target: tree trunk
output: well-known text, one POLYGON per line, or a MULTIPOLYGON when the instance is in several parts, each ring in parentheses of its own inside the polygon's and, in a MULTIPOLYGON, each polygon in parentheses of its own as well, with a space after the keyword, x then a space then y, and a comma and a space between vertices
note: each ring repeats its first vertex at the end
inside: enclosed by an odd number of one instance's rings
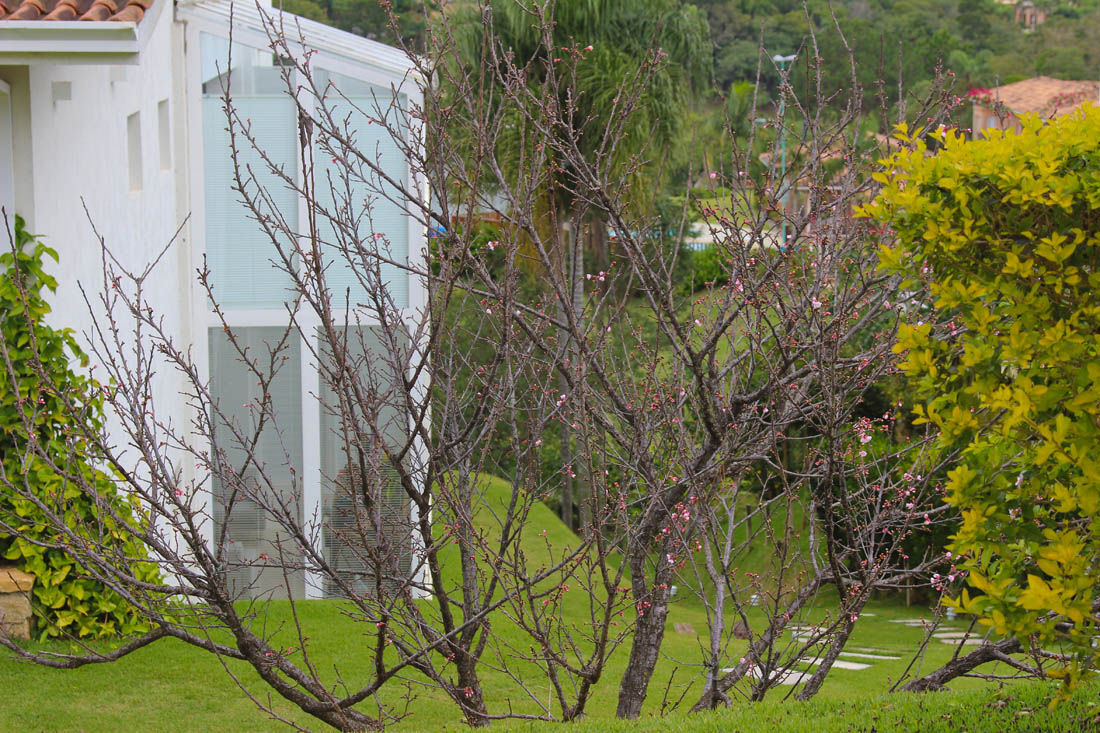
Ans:
POLYGON ((1001 656, 1022 651, 1022 646, 1019 640, 1014 637, 993 643, 987 642, 966 656, 953 659, 943 666, 926 676, 914 679, 901 688, 904 691, 914 692, 939 691, 946 689, 945 685, 952 680, 971 671, 977 667, 988 662, 997 661, 1001 656))
POLYGON ((763 632, 750 646, 741 662, 713 685, 713 689, 705 691, 701 699, 691 708, 692 713, 711 709, 715 694, 724 694, 747 674, 755 658, 763 656, 781 634, 788 623, 810 599, 814 597, 822 584, 822 577, 818 575, 809 580, 799 591, 798 595, 784 608, 784 613, 773 616, 769 625, 763 632))
POLYGON ((630 559, 633 593, 638 611, 628 664, 621 681, 617 711, 617 717, 625 719, 633 719, 639 716, 647 693, 649 684, 658 659, 667 620, 669 591, 668 584, 671 569, 664 560, 659 560, 653 584, 648 583, 645 566, 646 552, 635 548, 630 559))
POLYGON ((597 213, 590 218, 588 229, 588 249, 593 254, 597 269, 605 272, 610 269, 610 251, 607 233, 607 222, 597 213))
MULTIPOLYGON (((562 475, 560 512, 562 520, 571 530, 576 528, 574 517, 574 476, 576 472, 573 462, 571 421, 575 418, 571 404, 562 414, 562 418, 560 434, 562 475)), ((560 323, 565 324, 569 322, 569 312, 575 301, 575 268, 573 262, 574 241, 577 236, 572 226, 567 234, 562 225, 555 233, 556 247, 562 280, 568 290, 568 303, 558 301, 558 318, 560 323), (567 242, 562 240, 568 236, 567 242)), ((568 326, 564 325, 559 328, 558 339, 558 348, 562 350, 571 365, 575 363, 571 358, 573 354, 572 336, 568 326)), ((562 395, 568 396, 570 391, 568 380, 564 374, 559 373, 559 383, 562 395)))
POLYGON ((834 663, 845 646, 854 627, 854 623, 850 618, 845 620, 837 635, 833 640, 826 654, 821 660, 817 669, 797 695, 796 699, 804 701, 811 699, 819 690, 834 663))
POLYGON ((452 697, 457 701, 464 712, 466 723, 472 727, 478 727, 487 726, 490 722, 477 670, 478 660, 468 653, 462 651, 457 660, 458 682, 452 693, 452 697))
MULTIPOLYGON (((568 416, 562 421, 560 434, 562 474, 560 515, 563 522, 571 529, 575 529, 574 516, 574 482, 572 476, 573 471, 572 440, 572 434, 568 416)), ((564 395, 568 392, 568 384, 565 376, 559 375, 559 384, 564 395)))
MULTIPOLYGON (((577 337, 570 340, 570 365, 579 365, 581 361, 578 338, 583 338, 584 326, 584 260, 583 243, 579 227, 575 225, 570 238, 571 249, 570 270, 571 305, 574 318, 580 333, 577 337)), ((591 524, 592 514, 590 485, 591 478, 580 464, 589 465, 588 456, 584 456, 583 445, 578 445, 579 449, 573 457, 578 464, 574 472, 577 476, 574 480, 574 499, 579 505, 580 525, 583 529, 591 524)), ((579 400, 570 403, 572 410, 568 418, 579 425, 584 418, 583 410, 584 406, 579 400)), ((584 390, 580 390, 580 400, 584 400, 584 390)), ((581 373, 580 378, 585 378, 581 373)))

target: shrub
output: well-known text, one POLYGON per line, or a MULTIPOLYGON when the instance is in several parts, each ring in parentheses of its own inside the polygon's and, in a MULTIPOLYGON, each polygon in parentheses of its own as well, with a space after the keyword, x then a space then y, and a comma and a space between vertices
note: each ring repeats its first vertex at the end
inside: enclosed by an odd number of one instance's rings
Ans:
POLYGON ((1002 634, 1036 635, 1041 643, 1068 642, 1077 650, 1074 665, 1056 673, 1071 681, 1096 662, 1096 591, 1100 570, 1100 319, 1100 110, 1092 108, 1047 124, 1035 118, 1025 121, 1021 135, 994 133, 987 139, 968 141, 955 132, 942 131, 942 151, 929 157, 920 142, 888 160, 881 195, 861 212, 891 225, 897 244, 881 248, 882 268, 925 282, 934 301, 935 319, 901 330, 897 350, 906 352, 903 366, 923 403, 916 406, 919 418, 939 426, 942 446, 963 449, 947 483, 947 500, 961 509, 961 525, 950 549, 962 555, 969 587, 952 603, 1002 634))
POLYGON ((701 250, 683 250, 683 260, 687 265, 685 273, 681 276, 680 285, 681 294, 689 296, 696 291, 705 287, 709 283, 719 286, 728 284, 728 264, 717 247, 712 246, 701 250))
MULTIPOLYGON (((113 552, 128 558, 145 557, 144 546, 126 531, 126 526, 144 519, 139 509, 130 505, 113 490, 112 477, 96 466, 103 464, 88 435, 102 428, 104 413, 100 384, 70 367, 70 358, 87 368, 88 360, 75 341, 71 330, 54 328, 43 322, 51 310, 41 291, 55 292, 57 283, 43 268, 46 255, 57 261, 57 253, 26 232, 21 218, 15 217, 15 249, 0 256, 0 329, 5 345, 6 369, 0 370, 0 530, 0 556, 35 576, 34 601, 37 634, 43 639, 62 636, 93 637, 137 634, 149 628, 135 608, 63 551, 65 546, 85 540, 102 544, 108 558, 113 552), (80 476, 100 487, 100 505, 76 487, 70 476, 80 476), (73 534, 64 535, 51 530, 45 511, 64 517, 73 534), (87 423, 83 426, 73 424, 74 404, 87 423), (51 460, 47 462, 32 449, 36 443, 51 460), (89 527, 97 527, 98 536, 92 536, 89 527)), ((156 582, 159 573, 151 563, 136 564, 143 581, 156 582)))

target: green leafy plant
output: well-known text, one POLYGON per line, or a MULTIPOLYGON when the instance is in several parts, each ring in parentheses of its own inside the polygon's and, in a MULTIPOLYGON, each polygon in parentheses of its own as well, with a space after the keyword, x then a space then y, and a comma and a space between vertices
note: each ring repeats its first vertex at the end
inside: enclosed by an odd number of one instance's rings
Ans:
POLYGON ((949 549, 960 555, 969 586, 952 603, 1002 634, 1036 638, 1041 644, 1064 643, 1076 651, 1072 665, 1052 673, 1072 685, 1097 664, 1097 590, 1100 574, 1100 311, 1100 110, 1093 108, 1054 121, 1026 120, 1021 134, 991 133, 987 139, 968 141, 955 132, 941 131, 942 150, 930 156, 919 139, 887 161, 882 193, 861 212, 891 226, 897 242, 880 250, 882 267, 928 287, 934 310, 925 321, 901 328, 897 349, 906 354, 902 366, 919 395, 918 418, 938 425, 943 446, 964 447, 959 464, 948 474, 947 499, 961 510, 961 524, 949 549))
POLYGON ((116 493, 112 477, 98 466, 105 464, 89 437, 103 426, 104 414, 101 384, 73 369, 71 360, 86 368, 89 363, 70 330, 54 328, 44 321, 51 310, 42 292, 56 292, 57 282, 43 269, 46 256, 58 261, 57 253, 25 231, 23 219, 15 217, 15 249, 0 255, 0 324, 7 362, 0 384, 0 556, 36 578, 33 593, 37 635, 42 639, 65 636, 94 637, 135 634, 148 630, 148 624, 131 604, 67 554, 64 547, 83 542, 101 545, 106 563, 116 558, 132 567, 142 581, 157 582, 159 575, 153 563, 139 561, 147 556, 143 545, 128 531, 146 521, 139 507, 133 506, 116 493), (96 497, 79 490, 73 476, 97 487, 96 497), (56 532, 49 515, 63 518, 69 532, 56 532), (77 413, 84 424, 75 423, 77 413))

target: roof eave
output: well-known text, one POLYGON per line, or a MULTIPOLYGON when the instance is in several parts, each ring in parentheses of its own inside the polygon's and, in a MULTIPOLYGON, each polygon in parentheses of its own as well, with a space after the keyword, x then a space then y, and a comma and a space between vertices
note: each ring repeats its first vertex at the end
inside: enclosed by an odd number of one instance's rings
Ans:
POLYGON ((39 63, 64 64, 137 63, 143 40, 138 24, 133 22, 47 21, 0 21, 0 64, 30 64, 39 63))
POLYGON ((112 21, 47 21, 43 20, 25 21, 0 20, 0 63, 7 64, 121 64, 130 65, 139 63, 141 52, 147 47, 167 0, 154 0, 139 23, 112 21))
POLYGON ((262 14, 253 3, 233 3, 229 0, 183 0, 176 4, 177 19, 186 20, 202 20, 227 29, 232 21, 235 39, 259 47, 267 47, 270 24, 285 25, 291 46, 299 46, 304 39, 304 46, 322 53, 375 68, 397 79, 404 78, 416 79, 420 76, 404 53, 396 48, 273 8, 264 8, 262 14))

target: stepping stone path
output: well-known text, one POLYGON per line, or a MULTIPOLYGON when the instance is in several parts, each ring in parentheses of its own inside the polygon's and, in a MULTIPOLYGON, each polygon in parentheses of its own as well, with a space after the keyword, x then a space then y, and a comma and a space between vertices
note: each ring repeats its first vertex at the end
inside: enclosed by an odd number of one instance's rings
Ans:
MULTIPOLYGON (((807 680, 813 674, 808 672, 804 672, 797 670, 788 670, 779 676, 778 682, 782 685, 794 685, 799 684, 807 680)), ((748 676, 756 681, 764 677, 758 668, 753 668, 748 671, 748 676)), ((733 671, 733 668, 722 669, 723 674, 733 671)))
MULTIPOLYGON (((872 665, 864 663, 847 661, 841 659, 837 659, 833 663, 834 668, 850 670, 862 670, 869 669, 872 665)), ((820 665, 822 660, 805 657, 798 661, 815 666, 820 665)))
POLYGON ((818 630, 817 627, 808 625, 794 624, 788 624, 787 628, 790 630, 793 640, 798 641, 810 640, 818 630))
MULTIPOLYGON (((888 621, 891 623, 895 623, 913 627, 923 627, 931 624, 930 620, 922 618, 911 618, 907 619, 892 619, 888 621)), ((944 629, 948 627, 940 627, 944 629)))
POLYGON ((961 644, 965 646, 980 646, 983 642, 983 640, 979 638, 970 638, 964 640, 960 638, 941 638, 936 635, 937 640, 944 644, 957 646, 961 644))
MULTIPOLYGON (((951 645, 980 646, 983 642, 980 636, 976 636, 972 633, 968 633, 952 626, 941 626, 933 633, 933 637, 941 643, 951 645)), ((911 619, 891 619, 890 622, 904 625, 913 628, 922 628, 931 623, 927 620, 918 618, 911 619)))
POLYGON ((893 656, 860 652, 841 651, 839 656, 878 660, 900 660, 901 658, 897 656, 893 656))
MULTIPOLYGON (((832 664, 833 668, 851 671, 861 671, 872 668, 873 662, 884 661, 898 661, 901 657, 885 653, 890 650, 862 647, 850 647, 851 650, 842 651, 832 664), (867 660, 869 661, 851 661, 852 659, 867 660)), ((812 671, 804 669, 789 669, 779 675, 777 682, 782 685, 791 686, 803 683, 812 675, 812 671)), ((795 641, 802 641, 810 639, 818 631, 817 627, 806 624, 789 624, 788 627, 795 641)), ((797 664, 811 667, 820 666, 822 659, 808 656, 798 660, 797 664)), ((746 675, 752 679, 761 680, 763 675, 760 670, 754 667, 746 675)), ((734 668, 726 668, 722 673, 729 673, 734 668)))
MULTIPOLYGON (((863 671, 871 668, 878 662, 902 660, 888 649, 855 646, 846 648, 832 664, 833 668, 850 671, 863 671)), ((805 683, 813 673, 811 668, 820 666, 822 659, 811 656, 804 656, 795 663, 802 668, 793 668, 779 674, 777 682, 782 685, 791 686, 805 683)), ((818 627, 808 624, 791 623, 786 626, 794 641, 808 641, 819 631, 818 627)), ((937 631, 935 638, 944 643, 958 643, 966 633, 954 627, 941 627, 942 631, 937 631)), ((914 618, 910 619, 891 619, 891 623, 897 623, 913 628, 926 628, 930 623, 927 619, 914 618)), ((760 680, 763 676, 760 670, 754 667, 748 671, 747 677, 754 680, 760 680)), ((981 644, 978 639, 969 639, 966 644, 981 644)), ((733 672, 733 667, 721 670, 725 673, 733 672)), ((874 616, 870 612, 861 616, 874 616)))

